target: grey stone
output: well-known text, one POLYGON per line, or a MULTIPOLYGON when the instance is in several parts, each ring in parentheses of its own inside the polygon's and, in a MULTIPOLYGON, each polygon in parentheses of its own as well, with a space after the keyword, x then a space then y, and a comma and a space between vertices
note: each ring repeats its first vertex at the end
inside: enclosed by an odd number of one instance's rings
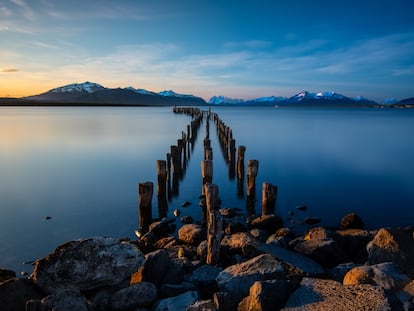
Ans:
POLYGON ((167 298, 176 296, 189 291, 193 291, 197 289, 195 285, 191 283, 187 282, 181 282, 183 283, 175 284, 163 284, 161 285, 159 293, 162 298, 167 298))
POLYGON ((166 250, 159 250, 152 252, 145 255, 146 262, 142 271, 142 280, 147 281, 154 283, 158 287, 162 285, 163 280, 169 269, 171 264, 169 256, 166 250))
POLYGON ((223 269, 221 268, 209 265, 203 265, 193 271, 192 275, 192 279, 193 283, 197 286, 199 292, 202 299, 208 299, 212 298, 214 293, 218 290, 216 279, 218 275, 223 269))
POLYGON ((88 311, 88 304, 86 299, 78 290, 72 289, 61 289, 50 295, 42 299, 38 308, 41 310, 57 310, 55 311, 63 310, 61 311, 67 310, 88 311))
POLYGON ((396 263, 407 273, 412 277, 414 276, 414 240, 412 234, 410 235, 409 231, 397 228, 381 228, 372 241, 367 245, 368 261, 371 264, 376 264, 386 262, 392 262, 396 263))
POLYGON ((35 284, 31 280, 16 278, 12 278, 0 283, 0 309, 5 310, 15 311, 25 310, 26 301, 33 299, 42 299, 42 294, 35 284))
POLYGON ((190 306, 195 303, 194 302, 198 300, 198 293, 195 291, 189 291, 180 295, 173 297, 162 299, 158 301, 152 306, 151 311, 182 311, 188 309, 186 308, 190 306))
POLYGON ((137 247, 129 243, 121 243, 120 239, 108 238, 90 238, 80 240, 70 241, 60 246, 51 254, 44 258, 37 261, 33 272, 30 277, 41 289, 47 293, 53 293, 58 289, 73 285, 77 287, 81 290, 90 290, 101 287, 115 285, 128 278, 143 265, 145 261, 144 255, 137 247))
POLYGON ((226 292, 230 295, 230 299, 234 304, 235 307, 240 302, 242 298, 248 295, 250 287, 252 286, 255 281, 259 281, 284 277, 285 273, 284 269, 281 263, 272 256, 268 254, 263 254, 242 263, 228 267, 219 273, 216 279, 218 285, 221 291, 226 292))
POLYGON ((393 263, 389 262, 388 263, 376 264, 378 265, 364 266, 356 267, 350 270, 345 276, 343 282, 344 285, 349 285, 370 284, 378 286, 386 290, 394 292, 398 291, 408 284, 411 280, 406 274, 402 272, 400 268, 393 263))
POLYGON ((178 231, 178 235, 179 239, 185 243, 196 246, 202 241, 206 239, 206 235, 205 230, 203 230, 201 226, 194 224, 184 224, 178 231))
POLYGON ((140 282, 129 286, 118 291, 112 295, 110 304, 112 310, 116 311, 129 310, 140 307, 148 307, 156 301, 157 297, 157 288, 153 283, 149 282, 140 282))
POLYGON ((193 304, 187 307, 186 311, 216 311, 218 310, 213 300, 209 299, 211 300, 199 300, 197 301, 193 304))
POLYGON ((279 310, 283 307, 287 300, 289 296, 290 292, 290 286, 286 280, 270 280, 268 281, 258 281, 253 284, 250 288, 249 292, 249 296, 243 299, 238 306, 238 311, 262 311, 279 310))
POLYGON ((285 306, 282 310, 287 311, 317 311, 324 310, 347 311, 353 311, 366 310, 375 311, 398 310, 389 299, 384 291, 379 287, 365 284, 361 285, 344 286, 340 283, 335 281, 309 278, 304 278, 301 283, 299 288, 290 296, 285 306))

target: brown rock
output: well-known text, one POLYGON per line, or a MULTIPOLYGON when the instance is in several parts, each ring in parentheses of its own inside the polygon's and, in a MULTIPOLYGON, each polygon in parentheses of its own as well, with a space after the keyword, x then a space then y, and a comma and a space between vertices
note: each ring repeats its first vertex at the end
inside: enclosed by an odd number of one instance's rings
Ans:
POLYGON ((184 224, 178 231, 178 235, 179 239, 185 243, 196 246, 202 241, 206 239, 206 235, 205 231, 201 228, 201 226, 194 224, 184 224))
POLYGON ((351 213, 346 215, 341 219, 340 228, 341 230, 346 229, 364 229, 363 219, 354 213, 351 213))
POLYGON ((111 310, 117 311, 128 310, 132 310, 139 307, 147 307, 156 301, 157 297, 157 288, 153 283, 149 282, 140 282, 119 290, 112 295, 110 304, 111 306, 111 310))
POLYGON ((252 228, 256 228, 264 230, 270 234, 283 227, 283 221, 281 217, 276 215, 271 214, 273 215, 266 215, 260 216, 256 218, 251 221, 250 226, 252 228))
POLYGON ((18 311, 25 310, 25 305, 27 300, 34 299, 42 299, 42 294, 36 285, 30 280, 17 278, 14 278, 0 283, 0 309, 10 311, 18 311))

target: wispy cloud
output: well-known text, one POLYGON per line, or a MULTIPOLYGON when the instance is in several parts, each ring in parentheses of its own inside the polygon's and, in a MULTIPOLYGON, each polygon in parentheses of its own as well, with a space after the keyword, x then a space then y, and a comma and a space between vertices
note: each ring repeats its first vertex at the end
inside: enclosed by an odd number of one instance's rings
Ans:
POLYGON ((20 12, 26 19, 33 20, 37 17, 37 13, 33 10, 25 0, 10 0, 11 2, 17 6, 20 10, 20 12))
POLYGON ((11 73, 18 72, 21 70, 14 68, 2 68, 1 71, 3 73, 11 73))

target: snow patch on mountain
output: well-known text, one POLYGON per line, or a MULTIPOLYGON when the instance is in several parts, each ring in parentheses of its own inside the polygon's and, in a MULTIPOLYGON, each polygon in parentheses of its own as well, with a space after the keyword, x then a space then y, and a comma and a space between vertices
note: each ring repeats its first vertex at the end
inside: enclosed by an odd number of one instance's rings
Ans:
POLYGON ((180 97, 195 97, 194 95, 186 94, 179 94, 171 90, 164 90, 166 91, 162 91, 158 93, 157 94, 161 96, 165 96, 180 97))
POLYGON ((132 91, 139 94, 149 95, 153 95, 153 93, 147 90, 143 89, 137 89, 133 87, 129 86, 124 89, 132 91))
POLYGON ((236 99, 223 96, 215 96, 211 97, 208 103, 211 104, 215 105, 226 104, 240 104, 244 102, 244 100, 242 99, 236 99))
POLYGON ((56 88, 53 89, 48 92, 53 93, 66 93, 83 92, 92 93, 100 90, 104 90, 105 88, 101 85, 96 83, 88 82, 88 81, 84 83, 75 83, 56 88))

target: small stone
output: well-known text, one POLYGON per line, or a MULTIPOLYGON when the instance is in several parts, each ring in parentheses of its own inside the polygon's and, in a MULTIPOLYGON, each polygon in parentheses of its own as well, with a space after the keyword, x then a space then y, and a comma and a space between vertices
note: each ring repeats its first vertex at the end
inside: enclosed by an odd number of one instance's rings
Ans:
POLYGON ((341 230, 346 229, 364 229, 364 225, 361 217, 354 213, 352 213, 345 215, 342 219, 340 224, 340 228, 341 230))
POLYGON ((181 218, 180 221, 185 224, 192 224, 194 221, 193 217, 189 216, 185 216, 181 218))
POLYGON ((178 217, 181 213, 182 212, 178 209, 176 209, 173 211, 173 215, 176 217, 178 217))
POLYGON ((205 232, 201 227, 201 226, 194 224, 184 224, 178 231, 178 235, 179 239, 185 243, 192 245, 198 245, 201 241, 205 239, 205 232))
POLYGON ((192 203, 188 201, 186 201, 182 203, 182 207, 185 207, 183 208, 190 206, 192 203))
POLYGON ((51 216, 47 216, 46 215, 45 220, 49 220, 53 218, 51 216))
POLYGON ((305 211, 309 208, 305 205, 300 205, 296 207, 295 208, 295 209, 303 211, 305 211))

